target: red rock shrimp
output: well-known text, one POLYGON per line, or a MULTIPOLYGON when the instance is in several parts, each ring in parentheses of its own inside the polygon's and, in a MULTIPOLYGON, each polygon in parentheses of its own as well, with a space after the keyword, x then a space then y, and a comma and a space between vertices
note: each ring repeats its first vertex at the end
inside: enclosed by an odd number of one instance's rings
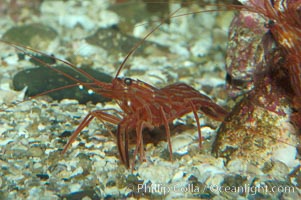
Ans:
MULTIPOLYGON (((133 159, 134 161, 139 151, 141 161, 145 159, 142 132, 145 127, 151 129, 164 125, 167 138, 170 157, 172 160, 172 147, 170 139, 170 131, 169 124, 174 120, 192 112, 196 121, 199 138, 199 146, 201 146, 201 129, 199 121, 198 113, 201 112, 213 119, 219 121, 223 120, 227 113, 225 109, 215 103, 208 97, 185 83, 177 83, 166 86, 162 88, 157 88, 140 80, 136 80, 126 77, 121 79, 119 75, 127 60, 131 55, 153 32, 159 28, 160 24, 142 39, 128 54, 118 69, 114 79, 109 83, 102 82, 94 78, 90 75, 80 70, 82 74, 92 81, 92 83, 85 83, 57 69, 52 69, 54 70, 79 84, 84 86, 105 97, 115 100, 123 112, 119 117, 108 113, 102 110, 96 110, 89 113, 84 119, 73 133, 70 139, 63 149, 62 153, 64 154, 75 139, 82 130, 87 127, 94 118, 117 125, 117 144, 121 162, 128 167, 130 166, 128 135, 130 131, 135 130, 137 139, 133 159)), ((25 53, 18 46, 8 42, 2 41, 16 48, 25 53)), ((74 68, 73 65, 63 60, 57 59, 58 60, 74 68)), ((36 52, 34 49, 28 48, 23 46, 23 48, 36 52)), ((32 58, 39 62, 44 62, 36 58, 32 58)), ((52 67, 45 63, 48 68, 52 67)))

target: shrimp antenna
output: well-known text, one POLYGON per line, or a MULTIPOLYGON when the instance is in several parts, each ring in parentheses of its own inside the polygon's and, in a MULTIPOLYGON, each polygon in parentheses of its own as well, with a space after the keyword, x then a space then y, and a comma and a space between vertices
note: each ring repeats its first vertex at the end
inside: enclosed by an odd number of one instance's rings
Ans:
POLYGON ((166 18, 162 20, 160 24, 159 24, 144 37, 140 42, 136 43, 136 45, 132 48, 124 59, 119 68, 115 76, 116 79, 120 73, 120 72, 131 55, 135 52, 137 48, 141 46, 149 36, 161 26, 165 21, 171 17, 182 8, 179 8, 173 12, 166 18))

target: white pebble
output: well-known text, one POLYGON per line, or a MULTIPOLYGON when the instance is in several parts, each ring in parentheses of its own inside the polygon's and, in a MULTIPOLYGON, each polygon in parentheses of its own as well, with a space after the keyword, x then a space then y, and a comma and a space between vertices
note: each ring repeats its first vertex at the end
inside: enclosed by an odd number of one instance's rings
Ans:
POLYGON ((298 160, 296 160, 297 151, 295 147, 291 146, 287 146, 287 147, 282 148, 275 151, 272 157, 272 160, 277 160, 282 162, 286 164, 288 167, 293 168, 300 164, 298 160))
POLYGON ((139 167, 138 171, 139 175, 145 182, 150 181, 153 183, 151 184, 166 184, 171 180, 172 170, 170 168, 162 166, 146 166, 146 164, 144 163, 139 167))
POLYGON ((171 138, 172 147, 173 149, 173 153, 176 153, 180 155, 183 155, 188 153, 189 146, 193 141, 193 139, 191 135, 185 134, 181 134, 171 138))

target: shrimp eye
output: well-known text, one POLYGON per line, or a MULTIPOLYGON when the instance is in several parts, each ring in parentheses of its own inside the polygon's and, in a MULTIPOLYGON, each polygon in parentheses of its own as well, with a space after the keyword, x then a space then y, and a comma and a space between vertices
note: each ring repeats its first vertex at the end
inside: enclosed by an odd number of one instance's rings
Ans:
POLYGON ((268 22, 264 24, 265 28, 271 28, 275 25, 275 21, 271 20, 268 21, 268 22))
POLYGON ((132 79, 128 78, 125 78, 124 81, 125 84, 129 86, 130 85, 132 84, 132 79))

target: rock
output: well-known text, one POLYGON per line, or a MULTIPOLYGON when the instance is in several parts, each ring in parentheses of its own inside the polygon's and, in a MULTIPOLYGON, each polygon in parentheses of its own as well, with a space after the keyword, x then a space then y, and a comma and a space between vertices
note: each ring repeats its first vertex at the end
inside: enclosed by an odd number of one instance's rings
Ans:
POLYGON ((29 46, 35 49, 47 49, 51 42, 56 38, 57 34, 57 32, 52 28, 43 24, 38 23, 34 23, 32 24, 24 25, 11 28, 7 32, 3 34, 2 38, 3 40, 11 42, 25 46, 29 46))
MULTIPOLYGON (((27 69, 19 72, 14 76, 13 81, 14 88, 17 90, 21 90, 25 87, 27 87, 26 96, 32 97, 57 88, 60 88, 74 84, 74 81, 67 77, 53 70, 42 66, 37 68, 27 69)), ((95 92, 90 91, 89 89, 84 87, 75 86, 46 93, 51 97, 56 100, 69 99, 76 99, 82 104, 86 103, 90 101, 95 104, 98 103, 109 101, 109 99, 95 92)), ((56 67, 56 69, 68 74, 73 77, 84 82, 92 82, 88 78, 84 77, 80 72, 76 71, 69 67, 60 65, 56 67)), ((99 72, 92 69, 86 68, 81 68, 83 70, 97 79, 104 82, 111 82, 112 77, 104 73, 99 72)))

